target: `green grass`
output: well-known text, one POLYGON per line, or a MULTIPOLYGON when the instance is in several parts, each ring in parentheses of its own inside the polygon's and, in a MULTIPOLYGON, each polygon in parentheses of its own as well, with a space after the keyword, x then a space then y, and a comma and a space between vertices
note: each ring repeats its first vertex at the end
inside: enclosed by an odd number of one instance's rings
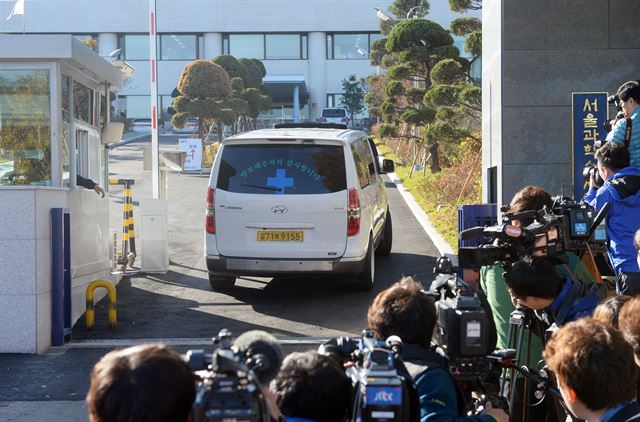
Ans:
MULTIPOLYGON (((441 173, 433 174, 428 170, 424 173, 420 171, 416 172, 409 178, 411 162, 405 163, 407 157, 398 157, 393 154, 393 149, 376 139, 377 149, 388 158, 394 160, 396 164, 396 172, 406 190, 410 192, 417 202, 427 214, 435 228, 452 248, 457 252, 458 205, 464 203, 480 203, 480 178, 470 179, 469 187, 463 188, 470 168, 468 160, 466 168, 462 163, 455 164, 451 167, 442 169, 441 173), (459 192, 465 188, 465 196, 459 199, 459 192)), ((473 159, 474 155, 469 155, 469 161, 473 159)))

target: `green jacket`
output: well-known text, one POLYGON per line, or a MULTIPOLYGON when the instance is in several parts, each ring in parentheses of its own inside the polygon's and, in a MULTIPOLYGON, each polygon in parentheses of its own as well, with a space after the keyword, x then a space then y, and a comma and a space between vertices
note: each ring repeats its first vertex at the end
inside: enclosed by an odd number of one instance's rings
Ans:
MULTIPOLYGON (((496 326, 498 339, 496 348, 500 349, 507 348, 510 314, 514 311, 515 307, 512 303, 503 275, 504 269, 499 265, 491 265, 489 266, 483 266, 480 271, 480 286, 486 295, 493 314, 493 318, 496 326)), ((569 260, 568 266, 576 278, 588 284, 592 283, 594 279, 593 275, 589 272, 578 256, 568 251, 566 254, 569 260)), ((531 335, 531 360, 528 365, 535 366, 541 358, 543 347, 542 341, 537 336, 531 335)), ((572 278, 563 264, 555 267, 558 275, 563 278, 567 277, 572 278)), ((525 337, 525 351, 526 349, 526 335, 525 337)))

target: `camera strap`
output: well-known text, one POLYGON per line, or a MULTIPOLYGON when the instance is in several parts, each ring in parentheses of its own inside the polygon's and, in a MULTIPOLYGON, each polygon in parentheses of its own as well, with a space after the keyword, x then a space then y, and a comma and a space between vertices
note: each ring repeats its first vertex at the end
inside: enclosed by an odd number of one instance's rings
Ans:
POLYGON ((625 118, 626 124, 626 128, 624 138, 624 144, 627 149, 629 149, 629 145, 632 133, 632 120, 629 116, 625 118))

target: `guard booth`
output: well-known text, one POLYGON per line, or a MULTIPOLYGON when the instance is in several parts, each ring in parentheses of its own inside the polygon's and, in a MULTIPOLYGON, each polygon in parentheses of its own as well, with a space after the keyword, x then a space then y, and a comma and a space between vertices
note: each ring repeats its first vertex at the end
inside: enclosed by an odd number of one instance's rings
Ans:
POLYGON ((118 279, 111 275, 111 258, 109 234, 109 198, 101 199, 95 192, 76 186, 76 174, 91 179, 108 189, 108 143, 119 140, 121 132, 113 137, 115 124, 109 122, 109 92, 121 88, 123 79, 119 70, 71 35, 20 35, 0 34, 0 352, 36 353, 46 351, 51 346, 52 326, 52 253, 52 209, 60 208, 69 214, 70 265, 65 271, 70 272, 70 316, 72 325, 85 311, 85 290, 88 283, 97 279, 105 279, 117 283, 118 279))

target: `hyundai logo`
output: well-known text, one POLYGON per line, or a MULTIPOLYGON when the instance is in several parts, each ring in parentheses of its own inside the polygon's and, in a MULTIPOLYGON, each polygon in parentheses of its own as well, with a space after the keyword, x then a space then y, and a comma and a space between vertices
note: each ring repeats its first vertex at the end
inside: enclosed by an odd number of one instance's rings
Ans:
POLYGON ((271 211, 276 214, 283 214, 287 212, 288 212, 288 208, 286 206, 282 205, 276 205, 271 208, 271 211))

